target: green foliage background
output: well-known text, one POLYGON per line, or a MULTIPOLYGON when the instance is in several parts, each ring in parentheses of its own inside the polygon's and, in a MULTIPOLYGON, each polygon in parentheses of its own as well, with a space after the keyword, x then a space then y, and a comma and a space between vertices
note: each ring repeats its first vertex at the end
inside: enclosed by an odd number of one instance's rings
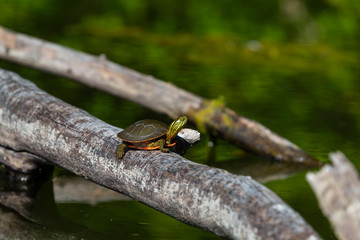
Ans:
MULTIPOLYGON (((359 64, 360 2, 355 0, 281 0, 275 1, 257 0, 249 1, 227 0, 220 1, 198 0, 169 1, 165 0, 77 0, 0 0, 0 24, 11 29, 96 55, 105 54, 110 60, 175 84, 187 90, 208 98, 224 97, 229 107, 241 114, 260 122, 274 131, 290 140, 321 160, 326 161, 329 151, 342 150, 352 161, 359 170, 360 97, 359 64)), ((0 60, 0 67, 18 72, 24 77, 34 81, 39 87, 71 104, 75 105, 112 124, 124 127, 136 120, 149 117, 169 122, 167 117, 150 111, 129 101, 117 98, 68 80, 56 77, 0 60)), ((315 199, 302 173, 282 181, 274 181, 266 184, 301 214, 327 239, 335 237, 330 232, 328 223, 321 215, 315 199)), ((216 150, 216 161, 221 162, 245 161, 254 158, 221 141, 216 150)), ((205 141, 189 151, 187 158, 200 162, 206 162, 208 156, 205 141)), ((176 238, 177 223, 169 226, 168 234, 176 238)), ((197 240, 199 230, 187 234, 197 240)), ((144 208, 132 202, 134 208, 144 208)), ((94 208, 95 216, 102 214, 94 208)), ((66 206, 61 205, 65 213, 66 206)), ((162 217, 155 217, 154 222, 162 217)), ((74 213, 69 214, 74 218, 74 213)))

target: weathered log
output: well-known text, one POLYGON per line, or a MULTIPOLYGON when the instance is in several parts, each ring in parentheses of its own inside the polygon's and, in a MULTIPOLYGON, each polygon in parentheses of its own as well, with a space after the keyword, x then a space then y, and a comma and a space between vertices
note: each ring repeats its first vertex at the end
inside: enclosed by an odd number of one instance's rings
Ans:
POLYGON ((0 69, 0 145, 19 151, 26 151, 39 156, 51 163, 57 165, 94 182, 124 194, 171 216, 185 223, 199 227, 221 236, 233 239, 319 239, 318 235, 303 219, 300 215, 293 210, 270 190, 248 177, 234 175, 224 170, 214 168, 192 162, 174 153, 163 153, 159 151, 128 151, 123 159, 119 160, 115 158, 115 149, 121 141, 116 138, 116 133, 121 130, 98 119, 81 110, 69 105, 37 88, 35 85, 13 73, 0 69))
POLYGON ((321 208, 324 214, 330 221, 334 229, 337 236, 342 240, 354 240, 359 239, 360 235, 360 182, 358 173, 342 152, 330 153, 330 158, 333 164, 334 165, 326 165, 317 173, 307 173, 307 180, 311 186, 317 197, 321 208))
POLYGON ((177 87, 172 84, 158 80, 153 77, 142 74, 107 60, 103 55, 97 57, 66 48, 52 43, 10 31, 0 26, 0 58, 12 61, 38 69, 70 78, 91 86, 138 103, 155 111, 164 113, 173 118, 184 115, 204 128, 216 133, 233 144, 260 155, 282 161, 299 162, 318 166, 318 161, 289 141, 279 136, 260 124, 247 118, 240 116, 222 104, 218 104, 214 101, 209 101, 177 87))

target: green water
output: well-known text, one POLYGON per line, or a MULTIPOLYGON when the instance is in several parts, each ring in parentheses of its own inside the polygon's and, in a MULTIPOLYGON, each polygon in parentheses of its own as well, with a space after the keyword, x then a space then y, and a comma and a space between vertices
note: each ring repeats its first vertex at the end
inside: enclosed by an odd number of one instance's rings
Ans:
MULTIPOLYGON (((112 61, 167 81, 196 94, 208 98, 224 97, 229 107, 238 113, 261 123, 280 135, 290 140, 320 160, 327 161, 329 151, 342 150, 359 170, 360 115, 359 46, 360 3, 353 1, 320 0, 316 1, 268 1, 264 0, 248 1, 225 0, 221 1, 189 0, 184 1, 144 0, 77 1, 61 0, 0 0, 0 24, 8 28, 96 55, 104 54, 112 61)), ((67 222, 72 222, 114 239, 218 239, 214 235, 183 224, 165 215, 133 201, 112 201, 91 205, 80 203, 57 203, 58 212, 67 222)), ((282 179, 268 178, 265 184, 305 218, 325 239, 335 239, 329 224, 318 207, 315 197, 305 179, 305 172, 294 174, 288 166, 247 154, 220 139, 215 150, 215 162, 209 163, 210 155, 204 137, 202 141, 184 156, 193 161, 210 164, 227 169, 239 174, 255 176, 262 180, 270 171, 278 171, 282 179)), ((17 72, 24 77, 33 81, 42 89, 71 104, 76 106, 109 123, 123 128, 138 119, 151 118, 170 123, 169 117, 151 111, 136 104, 62 78, 57 77, 0 60, 0 67, 17 72)))

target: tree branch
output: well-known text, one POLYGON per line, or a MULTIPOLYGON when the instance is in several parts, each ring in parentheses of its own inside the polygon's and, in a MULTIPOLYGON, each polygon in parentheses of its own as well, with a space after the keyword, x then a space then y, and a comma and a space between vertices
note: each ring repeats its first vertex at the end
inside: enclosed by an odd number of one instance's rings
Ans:
POLYGON ((19 151, 26 151, 39 156, 50 163, 57 165, 94 182, 119 192, 169 215, 185 223, 199 227, 221 236, 233 239, 319 239, 318 235, 303 219, 299 214, 294 211, 270 190, 248 177, 233 175, 226 171, 191 162, 174 153, 163 153, 159 151, 128 151, 124 158, 118 161, 115 156, 115 149, 121 141, 116 138, 116 133, 121 130, 93 117, 87 113, 51 96, 39 89, 32 83, 21 78, 17 75, 0 69, 0 145, 19 151))
POLYGON ((317 174, 311 173, 307 173, 307 180, 313 189, 317 197, 323 212, 330 221, 339 239, 346 240, 358 239, 360 235, 360 182, 358 174, 356 170, 342 152, 330 153, 330 158, 333 164, 334 165, 325 165, 317 174))
POLYGON ((164 113, 173 118, 185 115, 192 121, 229 141, 230 143, 260 155, 282 161, 299 162, 314 165, 320 164, 317 160, 286 139, 279 136, 260 124, 247 118, 240 116, 222 104, 218 104, 214 101, 209 101, 177 87, 169 83, 164 82, 109 61, 102 55, 97 57, 25 35, 13 32, 0 27, 0 58, 12 61, 45 71, 67 77, 110 93, 133 101, 160 113, 164 113))

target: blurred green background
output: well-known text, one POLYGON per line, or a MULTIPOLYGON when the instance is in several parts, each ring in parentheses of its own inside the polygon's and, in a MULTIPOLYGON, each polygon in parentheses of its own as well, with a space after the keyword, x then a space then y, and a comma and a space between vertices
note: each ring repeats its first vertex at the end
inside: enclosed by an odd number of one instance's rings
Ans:
MULTIPOLYGON (((161 0, 77 0, 0 0, 0 25, 5 27, 95 55, 105 54, 112 61, 169 82, 196 94, 208 98, 224 97, 227 105, 238 113, 261 123, 280 135, 290 140, 320 160, 327 161, 329 151, 342 150, 359 170, 360 96, 359 66, 360 40, 360 2, 355 0, 280 0, 276 1, 256 0, 251 1, 233 0, 214 1, 196 0, 171 1, 161 0)), ((168 239, 217 239, 214 235, 185 225, 136 202, 125 201, 86 206, 76 203, 58 204, 59 213, 67 218, 99 231, 105 231, 117 238, 119 232, 131 230, 125 238, 168 239), (111 219, 112 224, 104 224, 111 219), (86 214, 87 221, 82 220, 86 214)), ((168 117, 151 111, 136 104, 62 78, 54 76, 1 60, 0 67, 14 71, 36 83, 41 88, 67 102, 80 108, 109 123, 124 128, 138 119, 151 118, 167 122, 171 121, 168 117)), ((306 173, 302 172, 282 180, 274 180, 265 184, 302 215, 325 239, 335 239, 327 220, 322 216, 314 196, 304 177, 306 173)), ((206 140, 192 148, 185 157, 196 162, 208 163, 210 158, 216 160, 210 164, 243 174, 258 175, 261 167, 270 170, 274 168, 287 169, 285 165, 247 154, 223 141, 219 140, 215 150, 207 148, 206 140)))

